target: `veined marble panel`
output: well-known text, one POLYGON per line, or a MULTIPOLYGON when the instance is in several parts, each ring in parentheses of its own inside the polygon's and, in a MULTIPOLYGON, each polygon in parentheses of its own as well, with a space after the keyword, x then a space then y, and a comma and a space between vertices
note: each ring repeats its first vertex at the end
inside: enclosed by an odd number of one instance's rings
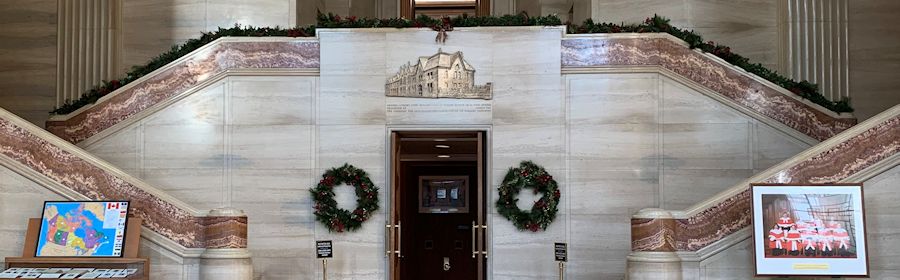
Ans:
MULTIPOLYGON (((141 127, 134 126, 121 130, 108 137, 106 141, 98 142, 83 148, 88 152, 105 160, 124 170, 131 172, 137 170, 141 167, 142 161, 141 155, 143 146, 139 141, 142 132, 141 127)), ((140 172, 129 173, 140 178, 140 172)))
POLYGON ((556 220, 544 231, 539 232, 521 231, 517 229, 507 220, 503 217, 495 214, 489 216, 492 220, 492 226, 490 230, 492 245, 489 252, 489 258, 493 259, 492 264, 492 271, 493 279, 554 279, 558 274, 557 264, 552 259, 553 246, 554 242, 566 242, 568 225, 566 214, 561 211, 557 215, 556 220))
POLYGON ((608 124, 604 125, 569 125, 569 158, 573 169, 580 165, 584 169, 613 170, 643 170, 654 171, 658 169, 659 153, 658 128, 656 124, 608 124))
POLYGON ((58 117, 47 123, 47 130, 71 142, 80 142, 144 110, 179 94, 197 87, 208 79, 229 69, 248 68, 262 69, 271 68, 282 68, 301 69, 319 67, 319 43, 308 39, 300 39, 285 41, 261 39, 257 42, 231 41, 227 38, 222 38, 159 70, 156 74, 138 80, 112 93, 102 100, 75 114, 68 116, 58 117))
POLYGON ((311 147, 314 139, 315 127, 310 125, 236 125, 228 127, 231 137, 228 167, 232 169, 260 169, 264 170, 279 169, 308 169, 313 167, 312 157, 314 152, 311 147))
POLYGON ((639 210, 658 206, 660 197, 659 190, 659 175, 655 169, 641 170, 602 170, 594 169, 589 166, 577 166, 572 162, 569 183, 569 193, 566 197, 570 199, 568 203, 569 211, 574 215, 610 215, 629 216, 639 210))
MULTIPOLYGON (((771 183, 821 183, 838 182, 866 169, 900 152, 900 117, 896 116, 895 111, 888 111, 879 119, 867 123, 854 130, 855 134, 843 136, 831 142, 817 154, 811 156, 807 159, 798 161, 777 171, 773 171, 771 176, 761 181, 771 183)), ((738 193, 687 218, 674 220, 679 228, 673 238, 676 243, 676 250, 687 251, 696 251, 750 225, 750 189, 738 193)), ((644 232, 632 238, 633 251, 646 251, 656 245, 651 239, 657 232, 644 232)), ((640 228, 659 219, 633 219, 641 222, 633 224, 633 228, 640 228)))
POLYGON ((47 113, 61 102, 56 96, 57 69, 58 9, 62 9, 65 1, 51 0, 6 0, 0 7, 0 42, 4 42, 0 48, 0 107, 10 111, 34 124, 41 126, 49 118, 47 113))
MULTIPOLYGON (((561 47, 560 43, 564 31, 559 27, 543 27, 541 31, 531 32, 490 32, 493 38, 491 43, 493 64, 492 70, 495 75, 502 73, 506 75, 516 75, 529 74, 538 75, 542 74, 556 76, 561 66, 559 56, 555 54, 561 47)), ((456 40, 455 36, 449 40, 456 40)), ((459 40, 466 40, 466 37, 459 40)))
POLYGON ((600 75, 570 75, 566 77, 569 99, 569 119, 572 124, 649 124, 658 122, 659 74, 602 74, 600 75))
POLYGON ((40 218, 44 200, 64 200, 63 197, 33 182, 4 166, 0 165, 0 201, 0 237, 7 241, 0 244, 0 257, 21 257, 24 240, 29 218, 40 218))
POLYGON ((318 91, 317 85, 318 77, 294 76, 237 76, 229 78, 230 85, 229 108, 231 112, 229 123, 233 125, 282 125, 315 124, 315 104, 313 99, 318 91))
POLYGON ((791 157, 811 147, 810 144, 805 143, 761 123, 756 123, 753 125, 755 139, 753 139, 754 143, 752 144, 754 153, 753 167, 755 170, 762 171, 791 157))
MULTIPOLYGON (((346 279, 383 279, 385 274, 384 237, 384 228, 385 222, 383 209, 374 214, 358 231, 347 233, 330 233, 320 223, 315 223, 315 240, 332 240, 334 245, 334 258, 328 260, 329 278, 346 279)), ((316 280, 322 278, 321 269, 315 269, 316 280)))
POLYGON ((562 124, 565 120, 565 96, 562 89, 562 81, 559 75, 532 75, 528 74, 518 75, 498 75, 493 75, 493 116, 492 123, 496 125, 523 124, 562 124))
MULTIPOLYGON (((386 33, 376 32, 327 32, 319 31, 319 43, 329 47, 320 50, 320 58, 322 62, 320 68, 320 75, 324 78, 339 75, 379 75, 385 71, 385 58, 388 52, 386 41, 386 33)), ((339 85, 327 83, 323 78, 321 88, 326 89, 339 85)), ((380 81, 382 90, 384 81, 380 81)))
POLYGON ((150 279, 196 280, 199 280, 199 259, 195 258, 182 258, 172 253, 166 249, 146 239, 141 239, 139 256, 143 258, 147 258, 151 264, 150 275, 150 279))
POLYGON ((384 124, 386 117, 386 98, 384 94, 385 76, 374 74, 326 75, 322 73, 321 82, 321 89, 317 98, 317 112, 316 123, 323 125, 365 125, 384 124))
POLYGON ((220 27, 228 28, 236 24, 251 26, 274 26, 291 27, 296 20, 295 15, 295 11, 291 9, 291 0, 258 0, 250 2, 238 0, 217 0, 217 1, 206 1, 206 30, 214 30, 220 27))
POLYGON ((188 248, 246 248, 246 218, 237 216, 209 216, 197 217, 195 208, 187 208, 180 202, 171 197, 159 195, 151 189, 146 189, 146 184, 130 177, 120 175, 118 170, 104 165, 92 157, 82 155, 77 148, 58 144, 51 138, 47 138, 37 129, 4 111, 0 111, 6 118, 0 118, 0 152, 11 160, 65 186, 91 199, 112 198, 128 199, 139 204, 133 211, 136 217, 142 218, 143 225, 188 248))
MULTIPOLYGON (((384 125, 318 125, 317 157, 316 167, 324 169, 341 166, 346 163, 365 169, 371 173, 373 168, 384 169, 386 148, 385 137, 386 131, 384 125)), ((371 176, 372 182, 382 182, 371 176)))
POLYGON ((565 130, 563 125, 494 125, 492 133, 492 165, 497 168, 517 167, 522 160, 532 160, 547 169, 561 170, 565 168, 565 130))
POLYGON ((225 160, 224 149, 224 129, 222 125, 145 125, 143 129, 143 168, 207 168, 222 169, 225 160))
POLYGON ((223 185, 224 170, 221 166, 217 168, 191 168, 187 167, 177 168, 145 168, 140 170, 141 174, 143 180, 199 209, 208 210, 228 206, 227 195, 226 190, 223 185))
POLYGON ((751 121, 751 118, 721 103, 671 79, 666 77, 661 77, 661 104, 660 121, 667 124, 682 123, 746 123, 751 121))
POLYGON ((601 215, 591 214, 589 215, 572 215, 570 222, 569 259, 567 266, 567 276, 573 279, 621 279, 625 277, 626 263, 626 257, 631 251, 629 242, 630 238, 630 221, 623 215, 601 215))
POLYGON ((662 198, 659 208, 668 209, 684 209, 711 197, 733 186, 737 183, 750 177, 755 173, 753 169, 667 169, 662 172, 661 180, 662 198))
POLYGON ((791 96, 782 89, 760 81, 728 64, 706 55, 695 51, 667 38, 610 38, 599 36, 574 38, 563 40, 562 47, 562 64, 564 68, 569 67, 659 66, 698 83, 751 110, 780 122, 818 140, 824 140, 848 128, 857 122, 854 118, 839 116, 791 96))
POLYGON ((739 124, 666 124, 662 126, 662 137, 663 163, 664 167, 674 169, 752 169, 750 150, 750 126, 748 122, 739 124))

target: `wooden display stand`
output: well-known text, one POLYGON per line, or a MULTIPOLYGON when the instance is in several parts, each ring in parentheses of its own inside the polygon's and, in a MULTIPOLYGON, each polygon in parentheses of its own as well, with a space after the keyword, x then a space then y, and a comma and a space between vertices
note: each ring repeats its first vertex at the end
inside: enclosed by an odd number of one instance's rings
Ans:
POLYGON ((138 257, 141 227, 141 219, 129 217, 127 224, 125 242, 123 250, 123 256, 119 258, 85 257, 35 257, 41 222, 40 218, 29 219, 22 257, 10 257, 5 259, 5 269, 13 267, 36 268, 85 268, 108 269, 137 269, 136 273, 126 278, 115 278, 118 279, 149 280, 149 260, 138 257))

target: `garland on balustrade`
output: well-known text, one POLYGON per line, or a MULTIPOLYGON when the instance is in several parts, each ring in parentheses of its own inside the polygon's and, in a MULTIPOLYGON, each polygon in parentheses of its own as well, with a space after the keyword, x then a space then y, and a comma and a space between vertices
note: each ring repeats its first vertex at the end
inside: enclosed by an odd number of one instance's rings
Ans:
MULTIPOLYGON (((346 17, 330 14, 319 14, 316 25, 295 28, 236 26, 229 28, 220 28, 216 31, 203 33, 200 38, 187 40, 184 44, 174 46, 168 51, 150 60, 147 64, 133 67, 122 79, 106 81, 87 92, 78 100, 69 100, 63 105, 53 110, 50 114, 67 114, 95 102, 103 96, 158 69, 219 38, 228 36, 239 37, 267 37, 271 36, 294 37, 314 37, 316 28, 430 28, 438 32, 437 42, 444 42, 447 38, 447 32, 457 27, 496 26, 553 26, 562 25, 560 19, 554 15, 535 17, 523 13, 516 15, 492 16, 470 16, 464 15, 452 18, 433 18, 426 16, 420 16, 414 19, 392 18, 385 19, 346 17)), ((655 15, 639 24, 594 23, 592 19, 585 20, 581 25, 567 23, 567 33, 573 34, 588 33, 651 33, 665 32, 685 41, 692 49, 696 48, 721 58, 727 62, 774 83, 800 96, 835 112, 853 112, 848 99, 837 101, 830 101, 818 92, 817 85, 804 81, 794 81, 771 70, 758 63, 751 63, 749 59, 732 52, 730 47, 709 41, 704 43, 702 37, 692 31, 680 29, 671 25, 668 19, 655 15)))
POLYGON ((692 31, 683 30, 669 24, 671 20, 656 15, 646 19, 643 23, 630 25, 606 23, 595 23, 590 19, 585 20, 582 25, 569 25, 567 32, 571 34, 588 33, 654 33, 665 32, 684 41, 693 49, 698 49, 716 56, 731 64, 743 69, 788 90, 801 97, 835 112, 852 112, 853 110, 847 98, 837 101, 830 101, 818 92, 818 86, 805 80, 798 82, 779 74, 775 71, 769 69, 758 63, 751 63, 747 58, 732 52, 730 47, 716 43, 712 41, 704 42, 702 37, 692 31))

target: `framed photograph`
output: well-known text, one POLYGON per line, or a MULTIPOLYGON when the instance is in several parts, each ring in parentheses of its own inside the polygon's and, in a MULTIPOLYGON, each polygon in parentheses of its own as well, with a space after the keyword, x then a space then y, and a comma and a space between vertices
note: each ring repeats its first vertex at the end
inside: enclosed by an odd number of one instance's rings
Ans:
POLYGON ((757 276, 789 276, 868 277, 869 272, 867 250, 862 184, 804 185, 764 184, 751 184, 753 216, 753 231, 755 271, 757 276))
POLYGON ((469 191, 468 176, 419 176, 419 213, 469 213, 469 208, 468 197, 469 191))

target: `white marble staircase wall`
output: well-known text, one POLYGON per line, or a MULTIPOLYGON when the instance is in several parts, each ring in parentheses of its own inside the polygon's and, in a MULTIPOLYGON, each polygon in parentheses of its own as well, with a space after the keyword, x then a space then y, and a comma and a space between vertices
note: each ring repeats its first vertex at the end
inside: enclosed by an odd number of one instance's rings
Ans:
MULTIPOLYGON (((900 166, 897 166, 863 182, 868 247, 869 253, 870 279, 900 279, 900 268, 896 264, 896 259, 900 256, 900 252, 896 248, 900 247, 900 238, 897 234, 900 229, 900 209, 897 205, 896 201, 900 200, 900 192, 897 192, 897 187, 900 183, 900 166)), ((753 278, 753 256, 752 241, 748 238, 700 262, 686 263, 683 272, 683 280, 732 279, 748 279, 753 278)))
MULTIPOLYGON (((571 261, 567 275, 574 279, 621 278, 625 276, 625 257, 630 251, 630 216, 639 209, 650 207, 678 208, 709 196, 684 194, 718 191, 804 149, 808 145, 660 74, 637 73, 560 75, 559 55, 560 30, 535 28, 471 31, 460 28, 443 44, 434 43, 435 32, 409 30, 319 31, 322 47, 320 77, 290 76, 231 76, 104 138, 85 141, 87 150, 201 208, 231 206, 248 211, 250 247, 256 276, 265 279, 316 279, 322 277, 312 255, 313 239, 335 240, 337 258, 329 261, 329 277, 344 279, 384 279, 383 208, 356 233, 332 234, 314 220, 307 190, 324 170, 348 162, 368 171, 372 180, 386 190, 387 129, 403 127, 490 127, 491 193, 488 198, 490 235, 489 270, 493 279, 545 279, 555 277, 556 267, 549 257, 552 242, 570 242, 571 261), (472 102, 493 106, 488 113, 402 116, 387 110, 385 104, 400 102, 441 103, 445 100, 415 100, 384 96, 384 81, 403 64, 434 53, 440 48, 446 52, 463 51, 466 60, 476 68, 476 84, 493 83, 494 100, 472 102), (532 160, 546 167, 561 185, 564 200, 556 221, 545 233, 519 232, 495 210, 496 189, 507 169, 523 160, 532 160)), ((388 207, 383 195, 380 205, 388 207)))
MULTIPOLYGON (((0 207, 0 239, 4 240, 0 245, 0 259, 7 257, 21 257, 27 225, 29 218, 40 218, 43 201, 68 200, 64 197, 55 193, 26 177, 0 164, 0 207)), ((141 239, 139 256, 150 259, 152 265, 151 272, 151 279, 157 279, 190 280, 198 278, 196 259, 185 259, 173 254, 169 251, 145 239, 141 239)))
MULTIPOLYGON (((222 207, 232 207, 246 211, 249 218, 248 237, 257 276, 266 279, 298 279, 295 275, 307 275, 312 269, 312 248, 315 229, 308 192, 321 170, 315 170, 313 157, 316 129, 314 125, 314 94, 317 90, 318 77, 302 76, 232 76, 214 83, 174 104, 105 137, 86 141, 86 150, 137 176, 196 207, 206 210, 222 207)), ((314 279, 308 275, 299 279, 314 279)))
POLYGON ((565 75, 566 98, 568 103, 566 132, 569 175, 568 181, 569 231, 570 253, 569 276, 578 279, 624 278, 625 258, 630 252, 630 216, 642 208, 680 209, 701 201, 766 168, 808 148, 809 144, 779 131, 707 96, 665 75, 654 73, 607 73, 565 75))

